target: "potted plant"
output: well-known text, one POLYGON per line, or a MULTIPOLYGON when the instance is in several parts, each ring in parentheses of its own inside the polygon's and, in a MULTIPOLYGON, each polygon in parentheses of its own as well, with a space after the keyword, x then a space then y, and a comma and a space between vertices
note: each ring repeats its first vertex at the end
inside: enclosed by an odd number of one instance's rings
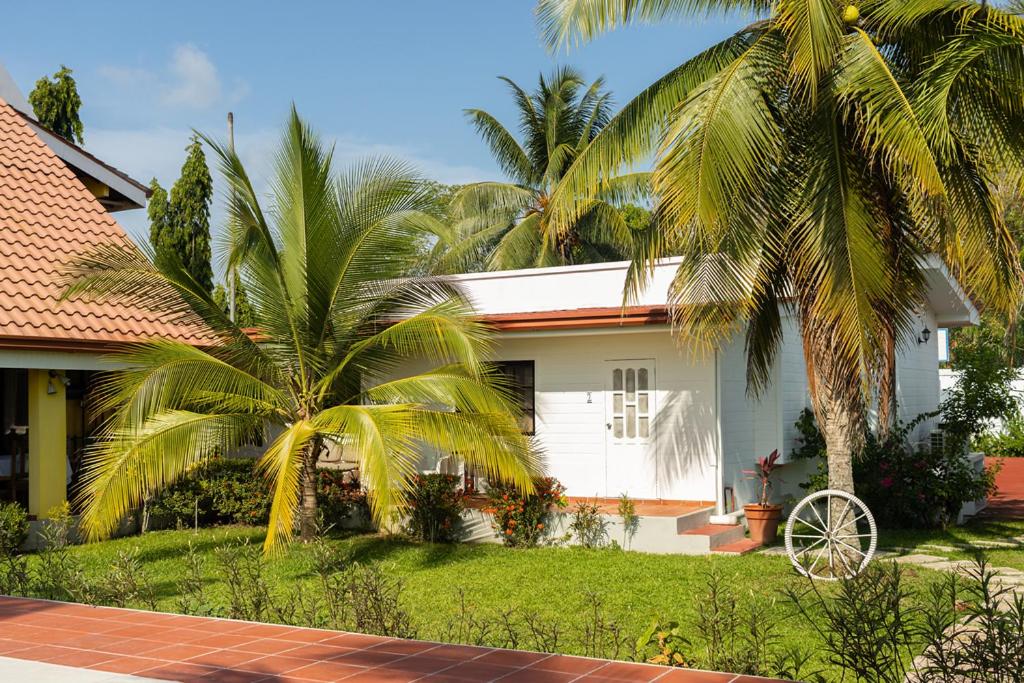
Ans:
POLYGON ((783 507, 781 504, 769 505, 769 490, 772 484, 771 478, 777 468, 782 466, 778 463, 779 455, 778 450, 774 450, 766 457, 758 458, 755 470, 743 470, 750 478, 758 480, 761 486, 759 503, 745 505, 744 510, 748 525, 751 539, 761 544, 770 544, 776 540, 783 507))

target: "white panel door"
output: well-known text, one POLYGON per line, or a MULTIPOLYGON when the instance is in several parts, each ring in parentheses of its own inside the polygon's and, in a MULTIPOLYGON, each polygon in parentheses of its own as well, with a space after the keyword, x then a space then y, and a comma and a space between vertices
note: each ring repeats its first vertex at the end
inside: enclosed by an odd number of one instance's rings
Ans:
POLYGON ((632 498, 658 498, 658 476, 653 419, 656 412, 655 364, 653 359, 607 361, 605 365, 606 381, 606 495, 613 498, 625 493, 632 498))

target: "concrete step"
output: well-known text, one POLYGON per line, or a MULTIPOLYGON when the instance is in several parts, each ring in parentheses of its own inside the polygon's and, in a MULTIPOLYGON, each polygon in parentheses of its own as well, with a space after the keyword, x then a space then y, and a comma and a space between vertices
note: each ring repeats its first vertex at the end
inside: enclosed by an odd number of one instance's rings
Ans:
POLYGON ((681 534, 688 531, 706 526, 710 523, 710 518, 714 511, 711 507, 706 508, 687 513, 676 518, 676 529, 677 533, 681 534))
POLYGON ((752 552, 762 547, 758 542, 748 538, 744 538, 740 540, 718 546, 712 550, 712 554, 741 555, 752 552))
POLYGON ((741 525, 721 525, 707 524, 707 525, 686 531, 682 535, 701 537, 706 537, 708 540, 708 551, 713 550, 720 546, 741 540, 745 537, 745 528, 741 525))

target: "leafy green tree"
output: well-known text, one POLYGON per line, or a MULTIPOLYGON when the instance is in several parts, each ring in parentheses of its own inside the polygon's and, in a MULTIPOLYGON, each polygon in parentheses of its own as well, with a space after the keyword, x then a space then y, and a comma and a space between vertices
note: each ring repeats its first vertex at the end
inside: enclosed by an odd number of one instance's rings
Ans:
POLYGON ((40 124, 67 140, 80 143, 84 142, 84 129, 79 113, 82 104, 72 70, 63 65, 51 78, 45 77, 38 79, 28 98, 36 117, 40 124))
POLYGON ((152 194, 147 208, 150 225, 150 242, 157 260, 177 259, 183 264, 187 272, 208 292, 213 292, 212 252, 209 220, 213 191, 213 182, 198 135, 192 137, 179 177, 172 187, 169 196, 155 178, 151 181, 152 194))
POLYGON ((174 242, 175 238, 174 231, 170 216, 170 206, 167 193, 154 176, 150 183, 151 196, 147 205, 147 214, 150 224, 150 244, 157 259, 166 258, 169 253, 173 253, 175 249, 174 242))
POLYGON ((107 537, 146 496, 174 482, 200 463, 262 437, 268 425, 276 430, 258 465, 271 484, 272 501, 266 549, 290 537, 297 522, 304 540, 313 537, 317 520, 316 463, 327 445, 344 448, 368 485, 373 518, 382 523, 407 503, 423 446, 455 454, 487 476, 530 492, 541 465, 527 438, 519 431, 517 408, 498 376, 485 362, 492 336, 455 284, 436 278, 407 277, 419 256, 415 246, 430 199, 419 178, 399 162, 370 159, 339 175, 333 168, 330 151, 293 110, 276 159, 274 210, 266 212, 243 164, 234 152, 207 139, 217 154, 229 191, 228 266, 244 283, 262 339, 258 345, 229 320, 213 297, 176 261, 155 263, 130 246, 108 245, 83 257, 73 268, 67 296, 111 297, 162 312, 166 320, 206 330, 211 343, 200 347, 169 340, 140 344, 119 356, 126 370, 107 374, 96 394, 97 411, 110 416, 86 458, 81 482, 82 525, 89 538, 107 537))
MULTIPOLYGON (((234 323, 241 328, 252 328, 256 326, 255 314, 245 289, 240 281, 236 276, 235 293, 235 314, 234 323)), ((219 282, 213 290, 213 298, 217 305, 225 315, 230 315, 231 304, 229 289, 219 282)))
POLYGON ((613 204, 646 194, 649 176, 644 172, 609 178, 594 195, 580 203, 571 223, 558 233, 549 230, 547 205, 567 169, 607 122, 611 111, 611 98, 600 78, 587 86, 579 72, 564 66, 546 78, 541 75, 537 88, 530 94, 510 79, 502 77, 510 89, 519 113, 519 140, 492 115, 482 109, 468 109, 465 113, 487 145, 509 182, 482 182, 465 185, 455 194, 451 206, 453 222, 440 230, 435 259, 441 271, 488 269, 497 270, 606 261, 621 258, 630 250, 630 229, 613 204))
POLYGON ((170 210, 175 232, 175 244, 186 270, 207 291, 213 291, 213 276, 211 262, 210 208, 213 194, 213 183, 200 139, 193 135, 179 179, 172 186, 169 196, 170 210))
POLYGON ((1024 20, 991 5, 967 0, 873 0, 858 7, 825 0, 540 0, 537 17, 548 45, 555 47, 585 40, 626 23, 748 11, 764 17, 670 71, 625 106, 579 155, 549 200, 554 233, 571 235, 581 196, 593 195, 621 168, 656 156, 652 185, 658 201, 656 225, 639 242, 628 288, 633 295, 644 285, 652 261, 670 252, 684 256, 670 292, 676 335, 710 348, 739 332, 745 333, 750 390, 755 393, 767 385, 782 335, 781 306, 795 311, 803 340, 813 407, 828 448, 830 488, 853 491, 852 458, 858 447, 873 385, 899 338, 911 338, 915 310, 926 303, 925 256, 934 253, 979 301, 993 310, 1014 311, 1021 299, 1022 274, 1016 245, 994 198, 994 178, 1024 174, 1024 20))

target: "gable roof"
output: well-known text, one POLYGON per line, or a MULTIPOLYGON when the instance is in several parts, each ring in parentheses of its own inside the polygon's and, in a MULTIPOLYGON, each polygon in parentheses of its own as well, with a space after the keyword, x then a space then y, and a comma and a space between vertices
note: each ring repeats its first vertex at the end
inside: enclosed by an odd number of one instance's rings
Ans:
POLYGON ((0 347, 43 349, 102 350, 121 344, 156 338, 169 338, 196 344, 205 342, 198 330, 164 321, 160 313, 135 307, 77 299, 61 301, 63 271, 77 257, 103 244, 131 244, 127 235, 69 167, 39 136, 16 110, 0 98, 0 347))

